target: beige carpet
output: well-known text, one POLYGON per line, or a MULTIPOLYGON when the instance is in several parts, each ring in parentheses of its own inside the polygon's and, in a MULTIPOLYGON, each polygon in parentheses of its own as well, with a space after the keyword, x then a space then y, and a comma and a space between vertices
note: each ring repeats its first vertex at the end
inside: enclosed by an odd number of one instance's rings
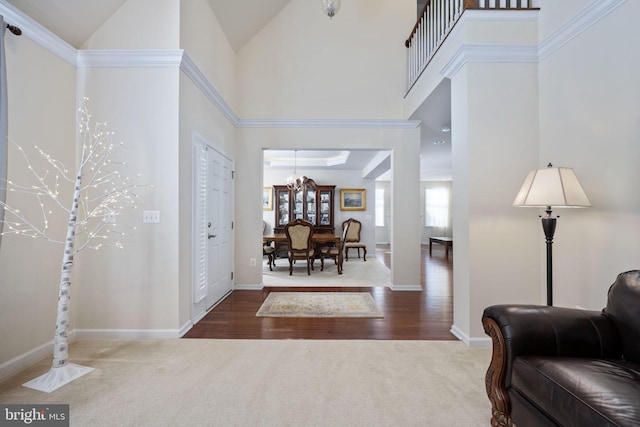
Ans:
POLYGON ((311 270, 311 275, 307 275, 306 262, 298 261, 294 264, 293 274, 289 277, 289 264, 286 258, 277 258, 275 269, 271 272, 265 260, 263 264, 263 286, 296 286, 319 287, 325 286, 336 287, 388 287, 390 283, 390 271, 384 264, 372 257, 368 257, 366 262, 356 257, 347 261, 343 262, 343 274, 339 276, 334 260, 326 260, 324 271, 320 271, 320 261, 315 261, 315 270, 311 270))
POLYGON ((22 383, 48 370, 50 363, 48 359, 0 384, 0 403, 70 403, 71 426, 332 426, 490 426, 490 404, 484 390, 484 377, 490 358, 490 349, 470 349, 460 342, 413 341, 305 340, 177 340, 121 341, 93 340, 73 344, 70 350, 71 362, 96 368, 91 373, 49 394, 22 387, 22 383))
POLYGON ((383 316, 370 293, 364 292, 271 292, 267 297, 256 314, 257 317, 285 317, 336 318, 382 318, 383 316))

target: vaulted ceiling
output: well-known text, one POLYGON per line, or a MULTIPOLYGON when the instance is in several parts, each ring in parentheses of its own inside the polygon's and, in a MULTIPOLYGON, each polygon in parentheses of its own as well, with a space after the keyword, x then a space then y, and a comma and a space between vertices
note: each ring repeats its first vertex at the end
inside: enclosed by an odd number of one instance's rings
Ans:
MULTIPOLYGON (((45 27, 76 48, 80 47, 114 12, 128 0, 4 0, 24 12, 45 27)), ((218 19, 232 47, 238 52, 258 31, 287 5, 292 0, 207 0, 218 19)))

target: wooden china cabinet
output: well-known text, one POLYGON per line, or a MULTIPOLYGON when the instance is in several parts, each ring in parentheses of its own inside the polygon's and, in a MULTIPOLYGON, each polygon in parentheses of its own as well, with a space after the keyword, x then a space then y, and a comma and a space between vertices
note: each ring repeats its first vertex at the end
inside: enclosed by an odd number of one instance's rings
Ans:
POLYGON ((312 179, 306 178, 305 183, 299 190, 294 190, 290 189, 285 185, 274 185, 275 205, 275 220, 274 233, 284 233, 284 227, 289 222, 298 219, 304 219, 310 222, 314 225, 314 231, 318 233, 334 233, 334 199, 335 185, 317 185, 312 179))

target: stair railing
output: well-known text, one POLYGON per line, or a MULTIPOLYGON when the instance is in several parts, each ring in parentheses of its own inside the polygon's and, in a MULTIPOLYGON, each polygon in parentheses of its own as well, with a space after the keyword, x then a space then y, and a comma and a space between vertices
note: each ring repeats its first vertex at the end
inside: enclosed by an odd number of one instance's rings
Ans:
POLYGON ((427 0, 409 37, 405 42, 407 49, 407 92, 411 89, 446 38, 461 17, 464 11, 468 9, 485 10, 508 9, 512 10, 535 9, 534 4, 538 0, 427 0))

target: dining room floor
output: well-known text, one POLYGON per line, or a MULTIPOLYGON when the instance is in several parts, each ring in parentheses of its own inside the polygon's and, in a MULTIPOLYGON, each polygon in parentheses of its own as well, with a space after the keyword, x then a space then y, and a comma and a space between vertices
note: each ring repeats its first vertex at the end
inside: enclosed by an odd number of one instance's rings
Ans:
MULTIPOLYGON (((216 306, 182 338, 249 339, 368 339, 411 340, 458 340, 450 331, 453 321, 453 286, 452 281, 453 255, 446 256, 444 247, 434 246, 432 255, 429 254, 429 246, 424 244, 421 248, 421 281, 422 291, 393 291, 387 287, 266 287, 261 290, 235 290, 216 306), (270 292, 295 292, 370 292, 383 314, 384 318, 288 318, 256 317, 256 313, 270 292)), ((389 245, 376 245, 375 257, 389 268, 390 262, 389 245)))

